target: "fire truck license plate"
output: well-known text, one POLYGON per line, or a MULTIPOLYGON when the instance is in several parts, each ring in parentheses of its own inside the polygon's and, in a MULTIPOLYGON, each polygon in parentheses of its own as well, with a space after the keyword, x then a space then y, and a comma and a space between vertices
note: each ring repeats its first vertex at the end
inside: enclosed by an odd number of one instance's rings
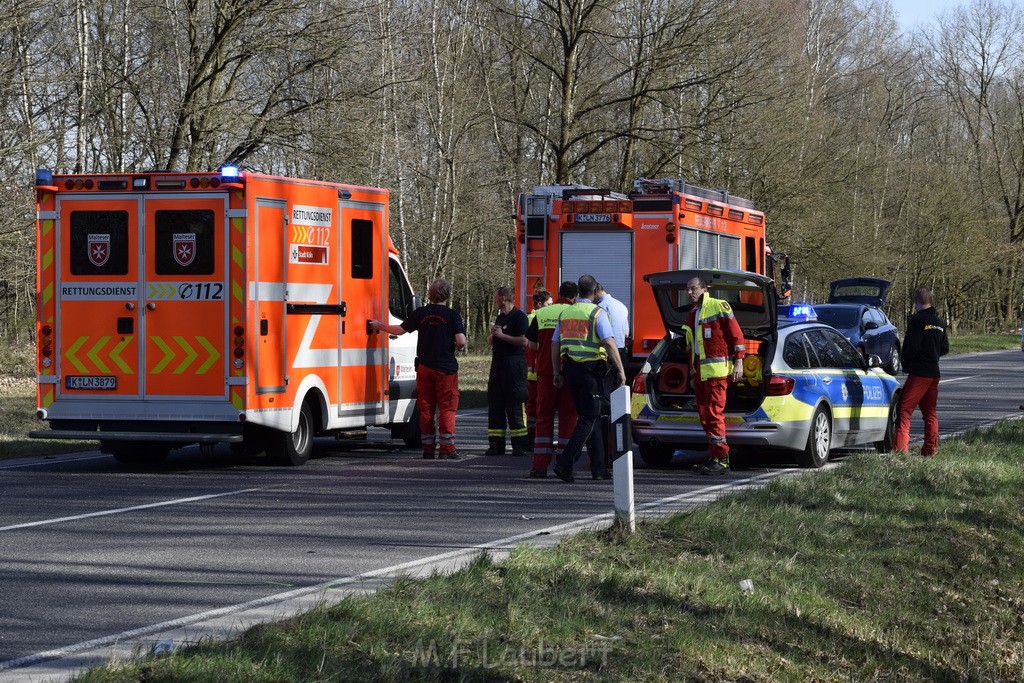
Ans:
POLYGON ((115 376, 65 376, 65 388, 71 390, 116 390, 117 379, 115 376))
POLYGON ((575 218, 575 222, 582 223, 607 223, 611 222, 611 214, 577 214, 575 218))

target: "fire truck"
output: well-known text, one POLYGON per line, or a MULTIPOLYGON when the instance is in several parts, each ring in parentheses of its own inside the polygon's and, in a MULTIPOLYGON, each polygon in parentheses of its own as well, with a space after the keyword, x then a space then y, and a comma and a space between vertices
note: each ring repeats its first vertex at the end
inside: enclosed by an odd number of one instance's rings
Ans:
POLYGON ((516 282, 520 308, 526 311, 533 292, 542 289, 555 292, 562 281, 575 279, 589 273, 602 283, 609 294, 626 305, 630 315, 630 333, 627 343, 632 358, 623 360, 636 369, 665 333, 652 291, 642 282, 645 274, 666 270, 704 268, 739 269, 769 275, 773 267, 765 242, 765 216, 748 200, 723 191, 699 188, 681 179, 640 179, 635 180, 633 190, 626 194, 580 185, 535 187, 532 193, 521 193, 517 200, 517 235, 516 282))
POLYGON ((37 416, 51 427, 29 433, 33 438, 98 440, 102 450, 125 462, 158 462, 174 447, 226 443, 245 451, 264 451, 283 464, 300 465, 309 457, 314 437, 384 426, 411 443, 419 440, 415 403, 415 333, 392 338, 368 327, 371 318, 399 324, 418 304, 389 235, 388 190, 251 173, 227 166, 215 172, 183 173, 173 172, 59 175, 45 169, 36 172, 37 228, 37 416))

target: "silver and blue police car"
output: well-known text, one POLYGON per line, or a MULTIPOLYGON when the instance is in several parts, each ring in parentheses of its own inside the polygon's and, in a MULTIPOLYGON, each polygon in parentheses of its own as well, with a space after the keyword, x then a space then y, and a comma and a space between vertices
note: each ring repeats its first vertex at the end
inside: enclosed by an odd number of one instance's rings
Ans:
POLYGON ((777 449, 793 451, 801 467, 822 467, 833 449, 870 444, 882 453, 891 449, 900 391, 900 382, 880 368, 881 358, 872 354, 865 359, 838 330, 814 320, 812 307, 797 307, 780 319, 772 280, 750 272, 718 270, 685 270, 649 274, 645 278, 652 288, 668 333, 652 352, 634 381, 633 438, 646 464, 667 465, 676 449, 704 450, 708 440, 698 420, 689 360, 683 348, 682 326, 692 305, 686 293, 687 282, 696 276, 708 281, 710 296, 728 301, 744 334, 747 353, 742 381, 729 385, 726 409, 727 439, 731 447, 740 447, 750 461, 777 449))

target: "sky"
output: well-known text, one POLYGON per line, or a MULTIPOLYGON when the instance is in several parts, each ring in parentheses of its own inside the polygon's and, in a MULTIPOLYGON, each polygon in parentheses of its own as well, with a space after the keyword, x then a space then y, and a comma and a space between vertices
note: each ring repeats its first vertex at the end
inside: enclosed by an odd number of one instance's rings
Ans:
POLYGON ((906 29, 911 29, 921 23, 930 23, 941 13, 958 6, 968 4, 970 0, 889 0, 897 13, 899 22, 906 29))

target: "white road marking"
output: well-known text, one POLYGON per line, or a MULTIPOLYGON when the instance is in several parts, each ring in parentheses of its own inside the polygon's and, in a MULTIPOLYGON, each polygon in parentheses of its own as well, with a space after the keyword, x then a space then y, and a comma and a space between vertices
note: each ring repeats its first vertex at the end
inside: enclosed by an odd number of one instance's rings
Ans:
POLYGON ((966 376, 962 377, 947 379, 940 379, 940 384, 946 383, 950 383, 967 379, 971 379, 976 376, 966 376))
POLYGON ((266 490, 262 488, 251 488, 214 494, 171 500, 136 506, 106 510, 83 514, 0 527, 0 532, 61 523, 130 512, 193 502, 266 490))

